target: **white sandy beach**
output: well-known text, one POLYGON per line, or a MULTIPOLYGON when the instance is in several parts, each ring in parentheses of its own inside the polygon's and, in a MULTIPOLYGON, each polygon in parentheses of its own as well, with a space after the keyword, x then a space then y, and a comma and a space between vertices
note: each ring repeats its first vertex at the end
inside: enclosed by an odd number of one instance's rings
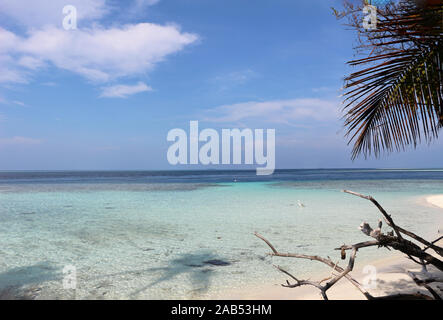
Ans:
MULTIPOLYGON (((374 296, 381 296, 399 293, 415 293, 419 292, 423 294, 430 295, 427 290, 417 286, 413 281, 406 273, 406 271, 418 272, 422 269, 399 252, 393 252, 392 257, 371 263, 376 269, 376 285, 372 288, 367 290, 374 296)), ((278 284, 272 284, 268 286, 235 290, 228 292, 224 292, 213 299, 247 299, 257 300, 261 299, 278 300, 316 300, 321 299, 318 289, 311 286, 306 286, 295 288, 285 288, 278 284)), ((366 299, 348 280, 342 279, 328 291, 328 295, 329 299, 348 300, 362 300, 366 299)), ((362 284, 369 275, 363 272, 367 263, 359 262, 357 255, 355 267, 352 276, 362 284)), ((425 202, 443 209, 443 195, 432 195, 425 198, 425 202)), ((318 280, 330 276, 326 273, 321 274, 314 274, 309 280, 318 280)), ((428 267, 428 271, 435 273, 440 273, 437 269, 428 267)), ((282 284, 288 278, 282 274, 282 284)), ((437 292, 442 292, 443 287, 436 287, 437 292)), ((443 245, 443 239, 436 244, 443 245)), ((360 255, 363 254, 364 250, 361 250, 360 255)))
POLYGON ((443 208, 443 195, 434 195, 426 197, 426 200, 428 203, 438 207, 443 208))
MULTIPOLYGON (((382 296, 399 293, 415 293, 419 292, 423 294, 429 295, 429 292, 425 289, 418 287, 406 273, 408 271, 419 272, 421 268, 400 254, 394 253, 393 257, 371 263, 376 269, 376 282, 372 282, 375 286, 368 290, 371 295, 376 296, 382 296)), ((216 299, 265 300, 321 300, 319 290, 311 286, 306 286, 295 288, 284 288, 279 283, 267 286, 252 288, 245 290, 235 290, 230 292, 226 292, 213 298, 216 299)), ((342 279, 328 291, 328 298, 332 300, 365 300, 364 295, 357 290, 348 280, 342 279)), ((358 264, 357 260, 357 266, 351 274, 359 283, 364 283, 364 279, 369 276, 362 271, 366 264, 358 264)), ((316 280, 323 279, 330 275, 324 273, 311 276, 310 280, 316 280)), ((282 274, 282 284, 288 278, 282 274)), ((429 268, 429 272, 438 273, 435 269, 429 268)))

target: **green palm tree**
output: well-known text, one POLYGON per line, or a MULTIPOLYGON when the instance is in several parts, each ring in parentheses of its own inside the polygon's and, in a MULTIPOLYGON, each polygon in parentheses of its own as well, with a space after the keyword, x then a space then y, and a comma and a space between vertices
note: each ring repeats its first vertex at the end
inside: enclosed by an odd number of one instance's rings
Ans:
POLYGON ((408 144, 416 147, 422 140, 429 143, 436 138, 443 125, 442 69, 443 65, 442 28, 443 21, 442 0, 415 1, 404 0, 377 8, 377 24, 374 30, 363 30, 361 8, 350 6, 350 25, 358 30, 360 36, 364 37, 359 48, 370 52, 365 58, 347 62, 352 66, 363 67, 358 71, 354 72, 345 78, 344 104, 346 135, 353 144, 352 159, 362 154, 366 157, 372 154, 379 156, 382 151, 403 151, 408 144))

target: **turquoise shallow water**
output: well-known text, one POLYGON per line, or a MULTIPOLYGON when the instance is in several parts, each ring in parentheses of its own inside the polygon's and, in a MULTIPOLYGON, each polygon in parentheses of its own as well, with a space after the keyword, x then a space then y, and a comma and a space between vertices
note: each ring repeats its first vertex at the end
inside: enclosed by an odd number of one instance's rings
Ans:
MULTIPOLYGON (((268 248, 252 234, 257 231, 264 235, 282 251, 338 256, 334 248, 344 243, 348 244, 368 240, 357 228, 363 220, 375 225, 380 216, 376 208, 368 201, 339 192, 344 188, 372 195, 392 214, 398 224, 423 234, 436 234, 442 215, 442 210, 424 205, 423 195, 443 193, 443 180, 420 177, 415 178, 363 179, 304 180, 290 179, 277 179, 268 181, 232 182, 207 179, 195 179, 184 181, 117 181, 80 179, 75 181, 55 180, 6 180, 0 186, 0 290, 33 291, 36 298, 81 299, 176 299, 205 298, 227 290, 269 283, 279 283, 286 278, 272 268, 273 262, 288 267, 296 274, 305 274, 316 271, 319 266, 306 261, 266 257, 268 248), (74 265, 77 271, 77 290, 63 288, 63 268, 67 265, 74 265), (305 204, 304 209, 297 206, 297 199, 305 204), (215 266, 213 260, 228 264, 215 266)), ((385 257, 388 253, 385 249, 368 249, 359 254, 359 262, 363 263, 369 259, 385 257)))

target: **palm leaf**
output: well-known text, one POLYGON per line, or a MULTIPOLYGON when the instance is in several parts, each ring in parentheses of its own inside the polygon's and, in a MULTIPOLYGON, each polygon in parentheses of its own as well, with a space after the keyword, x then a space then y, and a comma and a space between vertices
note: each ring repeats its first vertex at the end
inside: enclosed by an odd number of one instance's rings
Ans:
POLYGON ((442 63, 443 48, 441 40, 442 32, 442 3, 426 6, 420 6, 414 1, 404 1, 398 5, 390 6, 379 12, 379 20, 376 29, 369 32, 361 30, 358 31, 368 33, 367 41, 372 51, 368 57, 348 62, 351 66, 370 65, 363 69, 353 73, 345 79, 345 124, 350 143, 354 142, 352 157, 355 158, 361 154, 366 157, 372 154, 379 156, 383 150, 388 152, 404 150, 407 145, 415 146, 423 140, 429 142, 438 137, 439 130, 443 126, 442 63))

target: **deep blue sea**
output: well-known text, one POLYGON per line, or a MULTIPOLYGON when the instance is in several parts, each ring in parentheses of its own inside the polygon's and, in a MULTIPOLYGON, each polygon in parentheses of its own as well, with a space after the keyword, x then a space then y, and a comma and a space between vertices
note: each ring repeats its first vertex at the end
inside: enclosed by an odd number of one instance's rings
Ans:
MULTIPOLYGON (((272 267, 276 262, 297 274, 309 274, 320 268, 311 262, 267 257, 268 248, 252 234, 257 230, 283 251, 338 257, 337 246, 368 240, 357 228, 363 220, 375 225, 381 216, 371 202, 340 192, 346 189, 374 196, 400 225, 426 235, 433 236, 441 225, 443 211, 426 203, 426 195, 443 194, 443 169, 385 169, 317 169, 313 170, 277 170, 272 176, 256 176, 255 171, 37 171, 0 171, 0 294, 24 295, 39 299, 181 299, 219 297, 227 290, 285 282, 285 278, 272 267), (62 270, 67 266, 76 268, 76 289, 66 289, 63 285, 66 275, 62 270)), ((358 263, 366 263, 372 259, 385 257, 389 253, 384 249, 371 248, 359 254, 358 263)))
POLYGON ((169 171, 0 171, 0 184, 13 183, 107 183, 184 183, 188 182, 205 183, 216 183, 231 182, 235 179, 244 182, 290 181, 346 180, 389 180, 393 179, 410 180, 443 180, 443 169, 277 169, 272 176, 257 176, 255 170, 229 170, 169 171))

